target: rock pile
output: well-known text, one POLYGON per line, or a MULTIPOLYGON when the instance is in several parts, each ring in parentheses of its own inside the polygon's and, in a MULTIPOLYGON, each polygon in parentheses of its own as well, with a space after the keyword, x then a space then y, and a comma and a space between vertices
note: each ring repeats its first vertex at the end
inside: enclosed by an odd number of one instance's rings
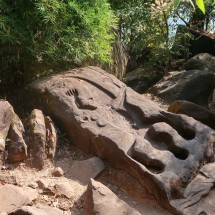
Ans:
POLYGON ((7 101, 1 100, 0 103, 0 113, 1 111, 0 120, 0 161, 2 165, 5 162, 14 163, 23 161, 27 159, 31 160, 32 167, 41 168, 45 165, 45 159, 49 158, 53 159, 55 154, 57 138, 56 131, 54 127, 53 123, 50 118, 43 115, 42 111, 37 109, 33 110, 29 118, 28 125, 29 123, 29 129, 25 130, 21 120, 15 113, 12 106, 7 101))
POLYGON ((160 98, 166 102, 170 104, 176 100, 185 100, 191 102, 200 106, 208 108, 208 106, 211 102, 213 98, 213 93, 215 86, 215 57, 207 53, 203 53, 195 56, 189 60, 184 66, 182 71, 175 71, 167 73, 159 82, 150 88, 147 92, 152 94, 160 98))

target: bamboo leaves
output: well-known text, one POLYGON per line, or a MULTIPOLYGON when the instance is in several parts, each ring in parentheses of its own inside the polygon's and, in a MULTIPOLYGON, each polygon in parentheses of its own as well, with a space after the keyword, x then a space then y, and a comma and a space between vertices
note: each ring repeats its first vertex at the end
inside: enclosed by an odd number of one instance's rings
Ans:
MULTIPOLYGON (((205 7, 204 0, 195 0, 196 4, 201 11, 205 14, 205 7)), ((174 0, 174 2, 173 2, 175 7, 178 7, 181 1, 182 0, 174 0)), ((192 0, 189 0, 190 4, 195 8, 194 4, 192 0)))

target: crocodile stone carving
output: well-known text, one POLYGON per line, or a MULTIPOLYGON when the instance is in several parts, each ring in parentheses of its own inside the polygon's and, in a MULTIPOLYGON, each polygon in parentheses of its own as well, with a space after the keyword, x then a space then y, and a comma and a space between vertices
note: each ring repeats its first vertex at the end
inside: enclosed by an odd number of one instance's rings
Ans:
MULTIPOLYGON (((214 164, 214 156, 213 145, 215 141, 215 135, 214 130, 204 125, 192 118, 185 115, 176 114, 165 111, 153 102, 129 88, 113 76, 96 67, 86 67, 51 76, 32 83, 28 88, 29 100, 38 108, 40 108, 47 113, 62 127, 74 143, 87 153, 91 153, 109 161, 112 166, 126 171, 138 180, 146 190, 158 200, 162 206, 175 214, 196 214, 197 208, 201 208, 200 202, 203 196, 210 192, 215 183, 215 174, 206 175, 212 170, 203 165, 214 164), (201 190, 198 186, 202 186, 201 190)), ((209 215, 212 208, 209 212, 202 209, 199 213, 203 212, 209 215)))

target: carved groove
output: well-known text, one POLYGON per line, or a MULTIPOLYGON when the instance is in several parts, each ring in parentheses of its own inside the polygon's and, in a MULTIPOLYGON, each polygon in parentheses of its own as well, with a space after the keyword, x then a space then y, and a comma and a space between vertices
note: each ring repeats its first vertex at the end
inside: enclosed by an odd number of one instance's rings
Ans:
POLYGON ((68 96, 73 96, 75 101, 76 106, 80 109, 95 110, 97 109, 97 107, 90 104, 89 105, 89 101, 79 98, 79 94, 77 90, 78 89, 73 89, 72 91, 71 89, 67 91, 66 94, 68 96))

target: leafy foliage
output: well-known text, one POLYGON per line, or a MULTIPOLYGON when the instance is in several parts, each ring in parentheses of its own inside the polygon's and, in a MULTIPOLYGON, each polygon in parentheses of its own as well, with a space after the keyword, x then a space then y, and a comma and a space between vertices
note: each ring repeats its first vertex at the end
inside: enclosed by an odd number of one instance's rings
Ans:
POLYGON ((119 18, 119 28, 120 36, 123 45, 129 55, 138 57, 143 52, 150 49, 149 64, 156 66, 164 66, 164 67, 170 56, 170 49, 169 30, 168 21, 169 11, 161 10, 163 11, 158 11, 153 8, 154 2, 153 0, 142 1, 140 0, 124 1, 121 3, 115 0, 111 0, 111 4, 116 13, 119 18))
POLYGON ((200 10, 205 14, 205 9, 204 0, 196 0, 196 3, 200 10))
POLYGON ((187 50, 184 57, 189 55, 189 41, 192 36, 189 30, 191 27, 195 26, 195 28, 199 26, 208 29, 208 23, 210 22, 210 18, 214 12, 214 7, 213 0, 204 0, 204 5, 202 0, 191 0, 187 1, 177 0, 172 1, 170 0, 148 0, 144 1, 138 0, 125 1, 109 0, 113 9, 119 18, 119 29, 121 41, 125 49, 132 59, 133 55, 138 58, 146 50, 150 50, 150 55, 141 56, 147 58, 149 65, 156 66, 165 70, 167 69, 171 58, 181 52, 180 50, 187 50), (178 31, 175 38, 175 34, 182 21, 188 26, 181 32, 178 31), (173 44, 178 44, 178 50, 172 49, 173 44), (205 14, 200 10, 204 10, 203 5, 205 8, 205 14))
POLYGON ((83 62, 94 59, 104 62, 110 60, 111 41, 114 37, 111 30, 116 27, 116 19, 113 13, 110 9, 110 6, 106 0, 88 0, 86 1, 78 0, 0 0, 0 52, 1 80, 14 82, 17 77, 28 79, 44 73, 49 73, 54 69, 62 69, 79 65, 83 62))

